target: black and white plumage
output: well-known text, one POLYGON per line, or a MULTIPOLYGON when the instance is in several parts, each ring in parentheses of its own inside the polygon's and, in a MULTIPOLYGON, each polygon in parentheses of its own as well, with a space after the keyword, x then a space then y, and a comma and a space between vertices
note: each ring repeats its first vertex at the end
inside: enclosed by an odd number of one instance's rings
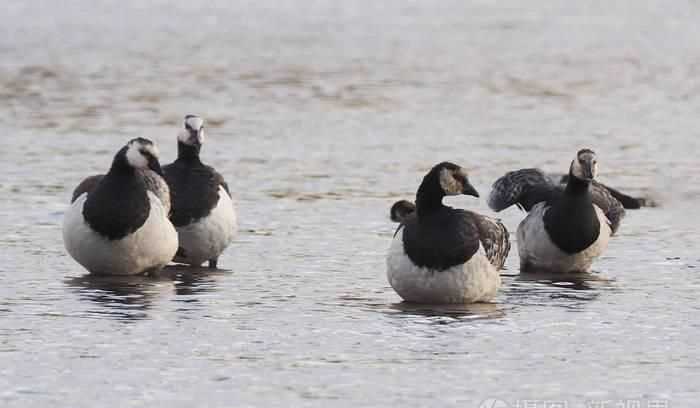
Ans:
POLYGON ((505 227, 500 221, 469 211, 447 207, 441 202, 445 196, 463 194, 479 197, 477 191, 469 184, 466 172, 460 167, 447 161, 433 167, 423 179, 416 196, 416 211, 405 218, 396 231, 387 259, 387 274, 389 282, 396 292, 406 301, 422 303, 470 303, 492 300, 497 293, 501 280, 498 270, 502 268, 510 248, 509 235, 505 227))
MULTIPOLYGON (((137 169, 137 175, 143 179, 147 189, 155 194, 161 201, 167 213, 170 214, 171 208, 171 199, 169 186, 163 177, 152 170, 148 169, 137 169)), ((105 175, 101 174, 87 177, 74 189, 71 200, 71 203, 75 202, 78 197, 85 193, 89 193, 97 187, 105 175)))
POLYGON ((83 192, 74 200, 65 215, 63 227, 63 238, 66 249, 73 258, 93 274, 114 275, 132 275, 161 269, 173 258, 178 246, 177 234, 160 199, 147 188, 144 178, 139 172, 149 169, 157 174, 162 174, 155 146, 148 139, 138 138, 132 140, 116 154, 109 172, 98 180, 94 180, 89 192, 83 192))
POLYGON ((572 162, 566 186, 562 187, 538 169, 525 169, 509 172, 494 183, 489 199, 489 207, 498 212, 515 204, 529 213, 520 224, 517 233, 521 270, 543 270, 551 272, 589 272, 592 262, 606 249, 610 236, 617 231, 625 214, 624 207, 605 186, 593 182, 597 172, 597 159, 595 153, 587 148, 579 151, 572 162))
POLYGON ((208 261, 211 268, 216 268, 219 256, 237 235, 237 218, 228 186, 223 177, 213 168, 202 163, 199 156, 204 136, 204 122, 199 116, 187 115, 184 122, 184 128, 178 135, 178 157, 176 161, 164 167, 165 178, 170 187, 173 206, 171 219, 178 232, 180 243, 175 261, 196 266, 208 261))

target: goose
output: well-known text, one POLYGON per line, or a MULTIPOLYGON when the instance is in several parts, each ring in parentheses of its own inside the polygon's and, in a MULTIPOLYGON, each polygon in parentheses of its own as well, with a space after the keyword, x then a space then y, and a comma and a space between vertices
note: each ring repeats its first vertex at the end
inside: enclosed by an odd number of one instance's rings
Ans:
POLYGON ((400 223, 404 221, 407 217, 415 212, 415 204, 409 201, 405 200, 399 200, 394 203, 390 209, 390 219, 394 222, 400 223))
POLYGON ((521 271, 541 271, 559 273, 589 272, 593 261, 605 251, 610 238, 618 229, 625 212, 623 205, 606 187, 594 182, 598 166, 596 153, 589 149, 583 149, 578 151, 570 166, 568 179, 564 189, 540 170, 531 168, 512 171, 495 181, 489 199, 489 207, 498 212, 515 204, 529 213, 516 229, 521 271))
POLYGON ((197 267, 208 261, 209 268, 216 269, 218 265, 218 258, 234 239, 237 233, 237 218, 229 188, 223 177, 213 168, 202 163, 200 159, 200 152, 204 139, 204 120, 196 115, 186 115, 184 121, 184 127, 178 134, 178 155, 177 160, 163 168, 166 180, 171 190, 173 205, 171 219, 178 232, 180 244, 174 261, 197 267))
POLYGON ((148 168, 157 174, 162 174, 155 145, 149 139, 137 138, 128 142, 115 156, 109 171, 94 184, 89 191, 82 192, 73 202, 65 214, 63 226, 63 237, 65 248, 71 257, 93 274, 104 275, 133 275, 160 270, 171 261, 178 247, 177 234, 160 199, 148 189, 143 176, 138 173, 148 168))
POLYGON ((389 283, 399 296, 409 302, 438 304, 443 303, 469 303, 490 301, 495 297, 501 284, 501 279, 498 271, 502 268, 510 248, 508 231, 500 221, 469 211, 446 206, 441 202, 445 196, 462 194, 479 197, 478 191, 469 183, 466 171, 458 165, 448 162, 443 162, 434 166, 425 176, 417 191, 416 198, 416 211, 404 219, 394 235, 387 258, 387 275, 389 283))

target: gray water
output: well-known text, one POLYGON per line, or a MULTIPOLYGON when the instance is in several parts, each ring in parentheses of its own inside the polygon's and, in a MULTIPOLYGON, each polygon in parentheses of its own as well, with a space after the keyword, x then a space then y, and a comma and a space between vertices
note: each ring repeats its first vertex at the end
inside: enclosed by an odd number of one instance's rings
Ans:
MULTIPOLYGON (((560 402, 576 408, 608 401, 649 406, 692 407, 700 397, 699 240, 700 152, 700 4, 696 1, 434 1, 186 1, 4 1, 0 13, 0 247, 0 406, 100 407, 477 406, 486 398, 493 407, 560 402), (449 204, 490 214, 484 199, 493 180, 510 169, 537 166, 553 172, 565 172, 576 150, 589 146, 599 153, 601 180, 635 194, 653 196, 662 206, 630 212, 606 254, 594 266, 597 278, 575 283, 518 275, 517 250, 509 256, 502 289, 494 304, 459 307, 421 307, 402 304, 385 279, 385 255, 395 226, 387 218, 393 200, 412 197, 423 173, 438 161, 451 160, 467 168, 483 199, 455 198, 449 204), (93 279, 64 253, 60 225, 73 187, 85 176, 106 170, 114 153, 131 137, 145 136, 158 142, 164 164, 175 158, 175 136, 185 113, 199 113, 209 121, 203 159, 223 172, 236 196, 242 233, 219 261, 225 271, 212 273, 171 268, 158 278, 93 279)), ((512 233, 523 214, 512 208, 501 214, 512 233)))

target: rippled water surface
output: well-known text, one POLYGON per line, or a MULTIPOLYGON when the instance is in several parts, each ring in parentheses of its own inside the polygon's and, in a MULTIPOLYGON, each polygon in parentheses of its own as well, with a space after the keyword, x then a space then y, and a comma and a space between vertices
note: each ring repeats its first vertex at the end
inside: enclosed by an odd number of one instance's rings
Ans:
MULTIPOLYGON (((53 406, 79 407, 440 406, 477 407, 485 398, 502 399, 513 407, 517 401, 567 401, 572 408, 590 401, 640 401, 643 406, 664 401, 674 407, 693 407, 700 397, 698 204, 700 133, 700 4, 696 1, 531 1, 527 2, 451 1, 279 1, 71 1, 61 2, 5 0, 0 11, 0 226, 0 405, 7 407, 53 406), (384 256, 394 229, 387 212, 393 200, 412 197, 423 173, 436 162, 449 159, 467 167, 483 198, 494 179, 511 168, 539 166, 553 172, 566 170, 575 150, 592 146, 599 154, 602 181, 661 201, 661 207, 631 212, 591 278, 578 283, 517 275, 517 250, 509 258, 502 291, 494 304, 441 308, 403 305, 386 282, 384 256), (199 113, 208 120, 208 137, 202 157, 225 175, 237 197, 242 234, 219 262, 226 271, 212 272, 170 268, 157 278, 97 279, 89 277, 63 250, 60 225, 72 188, 86 175, 105 171, 114 153, 128 139, 142 135, 158 142, 165 163, 175 158, 175 134, 185 113, 199 113)), ((484 199, 456 198, 449 203, 488 213, 484 199)), ((501 215, 512 232, 523 214, 512 208, 501 215)))

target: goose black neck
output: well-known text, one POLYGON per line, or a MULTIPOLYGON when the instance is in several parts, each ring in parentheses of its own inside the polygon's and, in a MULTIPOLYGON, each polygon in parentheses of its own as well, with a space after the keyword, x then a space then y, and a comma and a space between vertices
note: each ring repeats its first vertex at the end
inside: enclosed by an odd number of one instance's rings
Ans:
POLYGON ((108 174, 121 175, 131 175, 135 173, 135 169, 129 164, 126 157, 127 147, 124 147, 118 152, 113 161, 108 174))
POLYGON ((592 200, 590 189, 591 180, 583 180, 574 176, 570 172, 570 176, 564 194, 544 215, 545 228, 555 245, 568 254, 574 254, 582 251, 594 243, 598 238, 600 231, 600 224, 592 200))
POLYGON ((445 207, 442 203, 445 194, 439 183, 438 176, 432 172, 425 176, 423 181, 419 187, 416 196, 416 210, 418 218, 436 212, 445 207))
POLYGON ((150 211, 150 206, 143 177, 139 176, 134 168, 129 165, 124 154, 118 154, 110 170, 94 190, 90 192, 83 206, 83 216, 92 229, 110 240, 120 239, 135 231, 145 223, 150 211))
POLYGON ((590 180, 581 179, 573 175, 570 171, 568 180, 565 191, 569 195, 584 195, 589 194, 589 188, 591 184, 590 180))
POLYGON ((199 154, 201 149, 201 144, 193 145, 188 145, 182 142, 178 142, 178 160, 181 160, 191 162, 200 162, 199 154))

